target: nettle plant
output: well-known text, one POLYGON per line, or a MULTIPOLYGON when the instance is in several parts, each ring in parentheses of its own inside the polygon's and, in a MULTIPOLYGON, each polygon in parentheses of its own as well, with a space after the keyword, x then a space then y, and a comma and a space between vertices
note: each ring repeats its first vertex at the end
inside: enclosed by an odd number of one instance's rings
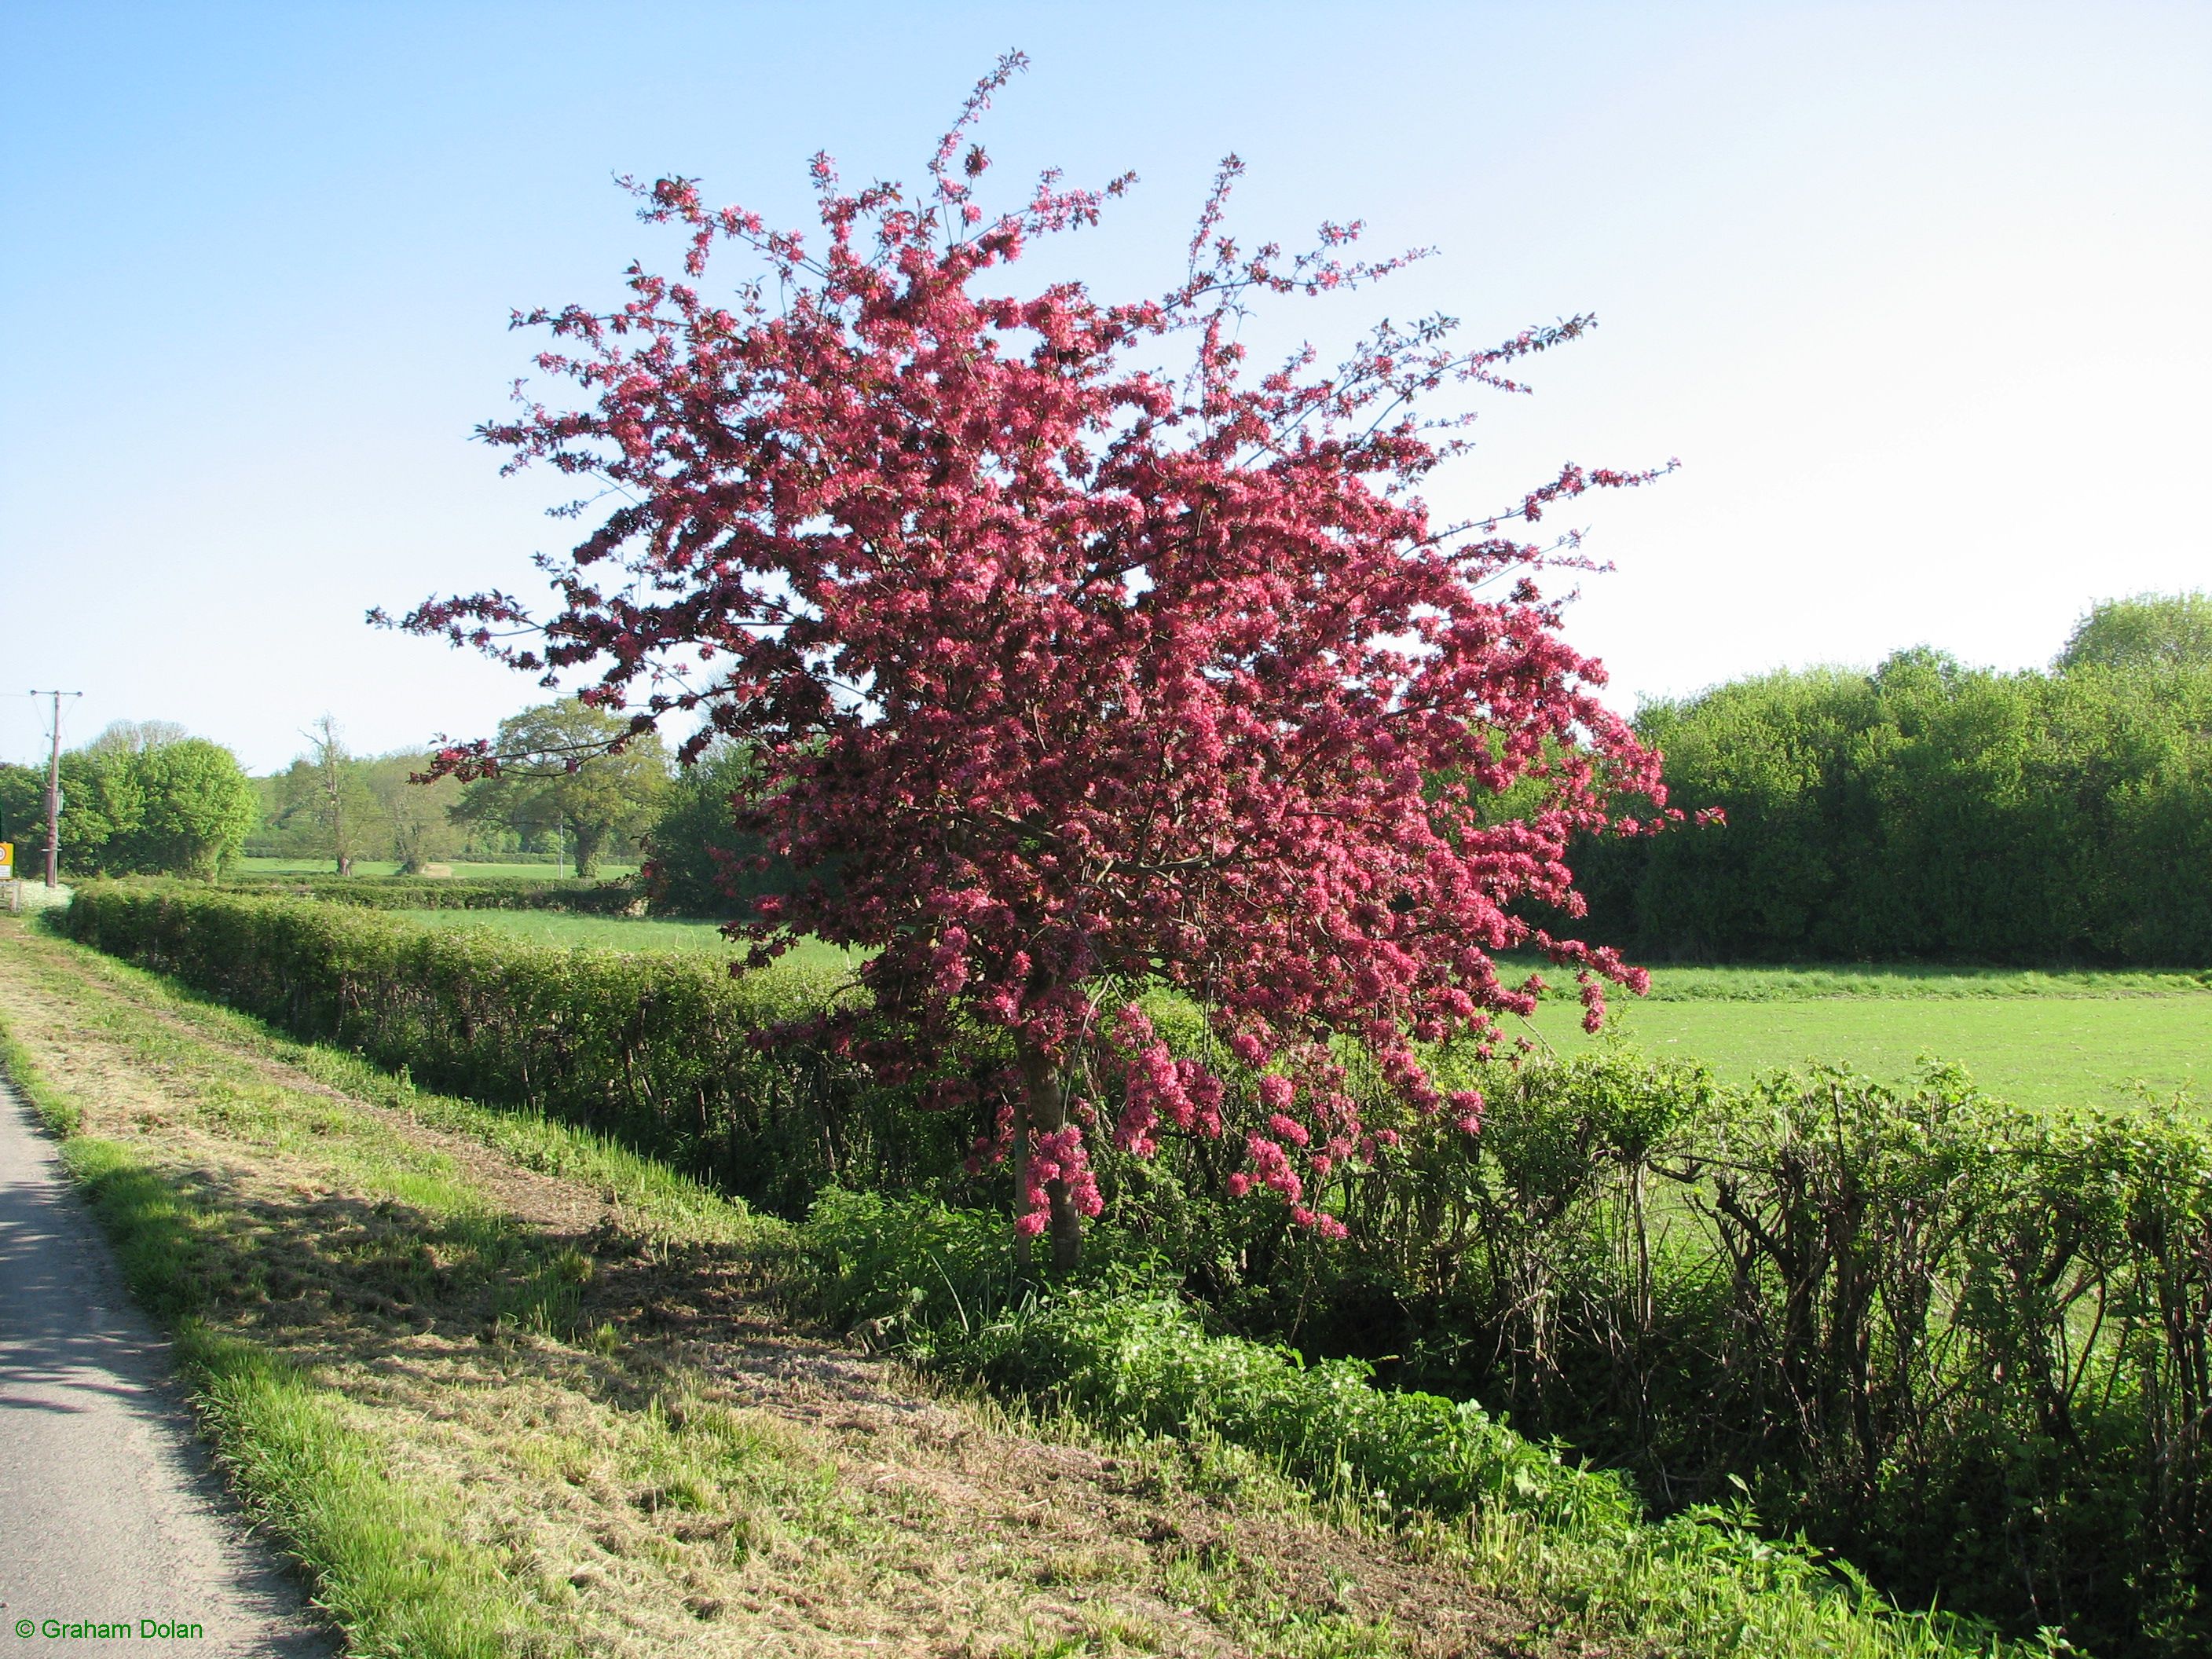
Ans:
MULTIPOLYGON (((426 602, 403 625, 483 649, 548 680, 589 670, 586 701, 630 712, 636 733, 675 714, 701 718, 686 758, 720 738, 756 755, 765 787, 732 810, 797 867, 836 873, 735 925, 757 968, 806 934, 865 949, 868 1012, 827 1016, 829 1040, 931 1100, 997 1123, 981 1147, 1016 1160, 1018 1226, 1068 1267, 1100 1203, 1089 1156, 1098 1136, 1142 1157, 1166 1134, 1242 1138, 1244 1162, 1232 1182, 1333 1237, 1332 1184, 1389 1158, 1400 1132, 1369 1125, 1337 1046, 1351 1039, 1406 1122, 1472 1134, 1482 1099, 1431 1082, 1425 1046, 1498 1040, 1499 1014, 1530 1012, 1542 981, 1504 981, 1493 953, 1521 946, 1575 971, 1593 1030, 1609 981, 1644 989, 1642 972, 1522 915, 1583 913, 1564 853, 1577 832, 1644 833, 1607 805, 1623 793, 1665 805, 1656 759, 1594 696, 1603 671, 1568 647, 1534 576, 1547 565, 1583 566, 1573 533, 1539 545, 1510 534, 1567 497, 1654 476, 1567 467, 1492 519, 1439 523, 1418 492, 1436 468, 1467 450, 1466 414, 1426 410, 1452 388, 1519 389, 1507 370, 1590 326, 1582 316, 1468 351, 1446 317, 1376 326, 1333 373, 1310 350, 1255 376, 1235 337, 1256 301, 1361 287, 1405 262, 1351 259, 1358 226, 1323 225, 1313 252, 1242 247, 1222 227, 1237 160, 1225 161, 1199 221, 1183 279, 1162 298, 1107 304, 1076 282, 1013 291, 1010 272, 1034 238, 1092 224, 1133 180, 1076 191, 1048 173, 1019 205, 987 213, 973 125, 1023 60, 1012 55, 980 84, 928 164, 926 187, 843 187, 826 156, 813 161, 823 236, 772 231, 743 208, 710 209, 688 179, 635 185, 644 221, 689 231, 680 280, 631 266, 624 306, 519 313, 554 337, 537 365, 583 395, 483 429, 513 458, 593 480, 621 502, 550 571, 562 609, 542 622, 503 592, 426 602), (1206 1010, 1220 1063, 1170 1054, 1134 1000, 1164 981, 1206 1010), (718 301, 702 286, 712 254, 733 244, 762 268, 718 301), (958 1067, 979 1025, 1012 1061, 994 1073, 958 1067)), ((483 744, 447 749, 440 765, 466 775, 499 763, 483 744)))

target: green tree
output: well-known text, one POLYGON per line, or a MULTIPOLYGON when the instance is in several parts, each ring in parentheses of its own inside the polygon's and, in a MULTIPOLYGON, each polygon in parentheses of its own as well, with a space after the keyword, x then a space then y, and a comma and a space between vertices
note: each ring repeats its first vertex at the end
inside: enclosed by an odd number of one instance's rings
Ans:
POLYGON ((756 896, 793 890, 794 875, 787 860, 774 856, 764 869, 755 869, 754 860, 768 853, 764 839, 736 828, 732 804, 753 794, 760 781, 759 768, 743 747, 718 744, 682 775, 671 788, 658 817, 645 834, 647 887, 655 909, 702 917, 745 913, 756 896))
POLYGON ((139 754, 188 738, 188 730, 179 723, 163 720, 126 720, 112 721, 86 748, 87 752, 96 755, 123 755, 139 754))
POLYGON ((501 723, 498 740, 499 771, 469 786, 457 811, 464 820, 502 823, 519 831, 560 830, 571 838, 575 873, 580 878, 594 877, 602 857, 615 838, 637 836, 651 822, 671 785, 669 754, 656 733, 630 737, 618 751, 606 752, 629 729, 629 719, 568 699, 526 709, 501 723))
POLYGON ((282 778, 282 804, 274 821, 280 826, 310 830, 309 851, 332 860, 337 874, 349 877, 355 860, 373 832, 371 821, 377 812, 377 800, 369 786, 367 766, 349 751, 335 719, 326 713, 303 733, 311 744, 308 754, 296 757, 282 778))
POLYGON ((132 840, 141 828, 146 805, 138 765, 143 756, 112 750, 105 753, 81 750, 63 755, 58 773, 64 805, 59 833, 63 867, 93 873, 129 871, 133 866, 132 840))
POLYGON ((246 838, 259 820, 258 801, 252 783, 229 750, 205 739, 188 738, 123 757, 118 766, 137 794, 140 811, 135 826, 109 842, 104 863, 111 871, 179 874, 211 878, 237 857, 246 838))
POLYGON ((2079 621, 2054 665, 2061 673, 2091 666, 2112 669, 2142 666, 2212 667, 2212 594, 2197 591, 2167 595, 2147 593, 2100 603, 2079 621))
POLYGON ((1870 675, 1820 669, 1743 680, 1639 713, 1639 734, 1662 750, 1673 805, 1724 810, 1726 824, 1682 828, 1650 839, 1596 842, 1578 854, 1597 933, 1643 954, 1670 957, 1822 959, 2088 959, 2212 963, 2212 662, 2193 667, 2155 654, 2056 675, 1970 668, 1931 650, 1899 652, 1870 675))
POLYGON ((453 811, 460 804, 462 789, 458 781, 447 776, 426 782, 414 782, 415 776, 428 772, 434 757, 423 752, 398 752, 368 762, 363 769, 365 786, 375 811, 374 831, 386 840, 402 874, 418 874, 427 864, 448 858, 462 848, 465 831, 454 822, 453 811))
MULTIPOLYGON (((235 857, 262 816, 258 795, 229 750, 207 740, 181 736, 182 728, 167 722, 117 722, 87 746, 61 756, 61 869, 68 875, 173 873, 211 877, 235 857)), ((0 767, 0 814, 26 867, 43 860, 46 842, 44 771, 39 768, 0 767)))

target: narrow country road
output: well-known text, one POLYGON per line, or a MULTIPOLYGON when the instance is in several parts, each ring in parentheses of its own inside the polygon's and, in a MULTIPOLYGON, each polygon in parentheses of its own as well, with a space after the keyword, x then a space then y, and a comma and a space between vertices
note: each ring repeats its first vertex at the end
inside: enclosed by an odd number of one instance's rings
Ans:
POLYGON ((25 1103, 0 1083, 0 1656, 144 1651, 149 1646, 197 1656, 329 1656, 336 1645, 312 1618, 301 1591, 266 1546, 246 1534, 193 1431, 169 1367, 167 1347, 129 1302, 102 1237, 67 1185, 52 1141, 36 1131, 25 1103), (130 1626, 122 1639, 52 1638, 48 1622, 130 1626))

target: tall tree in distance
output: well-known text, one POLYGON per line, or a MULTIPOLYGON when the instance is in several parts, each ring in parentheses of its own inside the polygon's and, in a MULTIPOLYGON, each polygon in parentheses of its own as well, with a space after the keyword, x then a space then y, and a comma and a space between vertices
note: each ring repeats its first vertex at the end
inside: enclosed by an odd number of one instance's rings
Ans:
POLYGON ((177 722, 156 720, 139 721, 125 720, 111 722, 87 747, 88 753, 99 754, 140 754, 186 739, 190 735, 186 727, 177 722))
POLYGON ((462 833, 453 817, 460 802, 460 787, 451 778, 429 778, 424 775, 434 763, 429 753, 401 753, 380 757, 364 768, 365 786, 376 811, 376 827, 385 838, 400 875, 417 875, 430 863, 452 856, 462 845, 462 833))
POLYGON ((594 878, 609 842, 617 836, 635 836, 651 823, 671 782, 669 756, 656 733, 633 734, 629 720, 579 700, 569 699, 532 708, 501 723, 495 763, 483 769, 455 811, 461 819, 502 823, 519 829, 558 830, 568 840, 578 878, 594 878))
POLYGON ((335 717, 327 712, 302 733, 310 744, 309 754, 294 762, 284 779, 284 804, 278 813, 278 822, 306 820, 319 828, 323 855, 331 858, 339 877, 351 877, 374 806, 362 765, 349 750, 335 717))
MULTIPOLYGON (((980 85, 928 163, 925 185, 847 187, 818 156, 819 240, 708 204, 688 179, 636 186, 647 222, 680 227, 689 243, 678 277, 631 268, 627 304, 529 313, 554 336, 538 366, 577 385, 581 407, 531 406, 485 436, 622 501, 553 570, 561 608, 541 623, 504 592, 425 603, 404 621, 549 678, 592 670, 585 696, 637 740, 667 714, 704 716, 687 753, 725 736, 759 759, 765 788, 735 815, 799 870, 837 870, 744 926, 759 964, 806 934, 874 951, 860 970, 872 1007, 833 1017, 831 1033, 889 1078, 921 1080, 939 1104, 981 1104, 988 1145, 1016 1161, 1018 1226, 1069 1267, 1099 1199, 1089 1160, 1098 1135, 1140 1157, 1171 1132, 1241 1144, 1234 1188, 1283 1202, 1298 1224, 1335 1234, 1329 1193, 1357 1170, 1388 1166, 1403 1135, 1474 1133, 1481 1098, 1436 1086, 1418 1046, 1458 1039, 1487 1054, 1502 1013, 1530 1012, 1541 980, 1502 980, 1493 954, 1528 947, 1578 975, 1593 1024, 1609 981, 1642 988, 1641 972, 1526 918, 1581 910, 1564 851, 1577 830, 1642 831, 1607 806, 1625 788, 1665 805, 1655 759, 1595 696, 1603 672, 1562 641, 1560 605, 1538 588, 1546 565, 1582 564, 1572 532, 1540 544, 1521 535, 1581 492, 1652 477, 1569 465, 1480 518, 1439 521, 1422 495, 1437 468, 1470 447, 1457 392, 1518 389, 1516 363, 1584 332, 1580 316, 1468 350, 1447 317, 1377 325, 1336 369, 1306 351, 1254 376, 1237 341, 1244 314, 1264 299, 1360 288, 1401 263, 1352 259, 1358 225, 1323 224, 1312 252, 1242 245, 1223 228, 1235 157, 1204 205, 1185 271, 1162 298, 1107 302, 1072 281, 1014 289, 1009 270, 1037 237, 1093 224, 1131 180, 1076 191, 1049 173, 999 212, 977 198, 990 160, 970 128, 1023 60, 1013 55, 980 85), (1163 980, 1208 1010, 1218 1058, 1173 1058, 1135 1000, 1163 980), (1003 1038, 1008 1065, 982 1081, 946 1060, 977 1023, 1003 1038), (717 247, 734 243, 763 269, 718 298, 700 286, 717 247), (1356 1085, 1334 1043, 1362 1043, 1377 1083, 1356 1085), (1537 799, 1503 822, 1487 806, 1531 777, 1537 799)), ((505 734, 443 754, 461 772, 507 767, 505 734)))

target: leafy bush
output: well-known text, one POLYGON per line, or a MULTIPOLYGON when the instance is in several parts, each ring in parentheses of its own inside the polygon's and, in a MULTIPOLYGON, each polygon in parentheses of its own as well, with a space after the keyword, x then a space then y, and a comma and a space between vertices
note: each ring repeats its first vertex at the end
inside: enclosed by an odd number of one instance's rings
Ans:
POLYGON ((2212 1639, 2198 1589, 2212 1574, 2211 1384, 2202 1358, 2212 1330, 2212 1134, 2179 1110, 2030 1114, 1978 1094, 1959 1073, 1936 1068, 1905 1092, 1834 1072, 1723 1091, 1695 1070, 1603 1054, 1493 1081, 1484 1133, 1347 1209, 1352 1249, 1296 1273, 1275 1266, 1234 1306, 1246 1329, 1297 1328, 1323 1350, 1400 1355, 1393 1379, 1484 1399, 1527 1433, 1566 1437, 1587 1455, 1627 1468, 1664 1507, 1712 1499, 1741 1481, 1770 1520, 1845 1553, 1893 1595, 1986 1615, 2021 1630, 2060 1626, 2100 1652, 2199 1653, 2212 1639))
POLYGON ((1974 1621, 1893 1613, 1853 1571, 1798 1541, 1776 1543, 1749 1530, 1746 1511, 1701 1505, 1653 1522, 1619 1476, 1569 1463, 1557 1447, 1534 1443, 1469 1402, 1373 1387, 1371 1367, 1352 1358, 1310 1363, 1285 1347, 1209 1333, 1152 1267, 1093 1269, 1090 1284, 1051 1291, 1023 1280, 1000 1224, 929 1202, 831 1190, 822 1194, 805 1231, 832 1310, 921 1359, 1043 1405, 1067 1407, 1097 1427, 1182 1438, 1208 1435, 1267 1456, 1294 1478, 1393 1513, 1484 1516, 1478 1540, 1512 1540, 1507 1556, 1527 1589, 1531 1559, 1552 1565, 1551 1595, 1574 1601, 1591 1623, 1657 1642, 1663 1651, 1902 1655, 1987 1654, 2002 1650, 1974 1621), (1633 1577, 1632 1593, 1607 1597, 1597 1586, 1603 1576, 1633 1577), (1559 1540, 1571 1540, 1566 1569, 1555 1559, 1559 1540))
POLYGON ((825 1180, 893 1182, 957 1169, 966 1146, 948 1118, 915 1110, 900 1091, 862 1087, 854 1069, 830 1053, 763 1043, 771 1027, 817 1012, 842 982, 837 972, 785 966, 739 978, 699 957, 537 946, 473 930, 437 930, 363 908, 151 883, 101 883, 79 889, 67 915, 66 930, 78 940, 162 972, 305 1038, 346 1045, 433 1088, 538 1111, 611 1135, 771 1211, 797 1215, 825 1180))

